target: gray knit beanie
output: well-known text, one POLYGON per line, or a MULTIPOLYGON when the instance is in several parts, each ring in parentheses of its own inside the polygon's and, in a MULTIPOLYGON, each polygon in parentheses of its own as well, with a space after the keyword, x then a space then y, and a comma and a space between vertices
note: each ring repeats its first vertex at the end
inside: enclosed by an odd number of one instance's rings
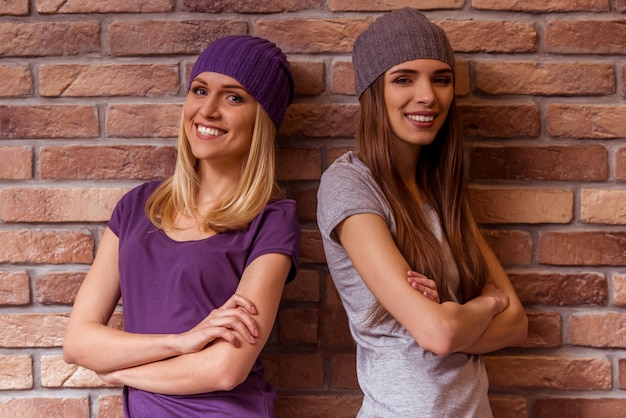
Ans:
POLYGON ((376 79, 390 68, 401 63, 417 59, 434 59, 439 60, 450 65, 454 72, 454 52, 443 29, 433 23, 422 13, 415 9, 406 7, 386 14, 378 18, 362 33, 356 39, 353 47, 352 58, 355 80, 356 94, 358 98, 376 79))

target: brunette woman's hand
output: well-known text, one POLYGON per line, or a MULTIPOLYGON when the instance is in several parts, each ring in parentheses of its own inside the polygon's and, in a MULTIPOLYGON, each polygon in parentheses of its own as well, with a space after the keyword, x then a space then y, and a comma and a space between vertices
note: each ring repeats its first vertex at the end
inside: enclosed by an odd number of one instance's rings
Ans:
POLYGON ((502 312, 508 307, 509 303, 509 299, 505 292, 501 290, 492 284, 488 283, 483 289, 481 293, 481 296, 491 297, 495 300, 496 304, 496 314, 502 312))
POLYGON ((436 303, 440 303, 440 299, 438 293, 436 283, 435 281, 430 279, 423 275, 414 271, 408 271, 407 274, 408 275, 407 279, 409 283, 413 288, 421 293, 429 299, 436 303))
POLYGON ((207 317, 192 329, 177 336, 179 346, 182 354, 196 352, 201 350, 218 338, 226 341, 236 347, 241 347, 241 340, 254 345, 259 334, 257 324, 253 316, 258 313, 254 304, 244 297, 237 294, 234 294, 220 307, 211 311, 207 317))

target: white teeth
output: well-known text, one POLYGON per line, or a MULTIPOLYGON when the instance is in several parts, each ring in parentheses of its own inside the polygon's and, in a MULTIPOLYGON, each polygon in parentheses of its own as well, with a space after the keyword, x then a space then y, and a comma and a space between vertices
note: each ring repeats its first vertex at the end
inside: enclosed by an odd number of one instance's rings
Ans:
POLYGON ((217 136, 225 134, 227 132, 216 129, 210 128, 209 128, 198 125, 198 132, 203 135, 210 136, 217 136))
POLYGON ((415 121, 422 122, 431 122, 434 120, 435 116, 431 116, 415 115, 407 115, 408 118, 415 121))

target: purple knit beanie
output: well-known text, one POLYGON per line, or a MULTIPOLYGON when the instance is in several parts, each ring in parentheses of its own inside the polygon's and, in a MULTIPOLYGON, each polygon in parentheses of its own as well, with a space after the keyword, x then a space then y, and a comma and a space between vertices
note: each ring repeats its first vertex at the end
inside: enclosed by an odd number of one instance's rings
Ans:
POLYGON ((191 71, 188 86, 188 90, 196 76, 203 72, 214 72, 226 75, 235 79, 257 100, 269 116, 278 130, 282 123, 287 108, 294 98, 294 82, 290 67, 285 55, 274 43, 262 38, 245 35, 237 35, 220 38, 210 43, 198 58, 191 71))
POLYGON ((434 59, 439 60, 450 65, 454 71, 455 67, 454 52, 443 29, 431 22, 423 13, 416 9, 406 7, 386 14, 378 18, 363 32, 356 39, 353 47, 352 58, 354 70, 356 94, 358 98, 376 79, 390 68, 401 63, 417 59, 434 59))

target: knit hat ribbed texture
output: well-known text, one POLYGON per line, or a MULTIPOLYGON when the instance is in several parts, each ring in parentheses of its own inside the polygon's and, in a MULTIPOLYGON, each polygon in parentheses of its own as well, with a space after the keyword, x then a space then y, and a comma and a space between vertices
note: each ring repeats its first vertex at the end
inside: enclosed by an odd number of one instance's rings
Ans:
POLYGON ((356 93, 358 97, 381 75, 390 68, 401 63, 417 59, 436 59, 448 64, 454 69, 454 52, 443 29, 433 23, 422 13, 415 9, 407 7, 386 14, 378 18, 362 33, 356 39, 353 47, 352 58, 354 70, 356 93))
POLYGON ((203 72, 214 72, 226 75, 235 79, 257 100, 269 116, 278 130, 282 123, 287 108, 294 98, 294 82, 288 61, 282 51, 273 43, 265 39, 246 35, 237 35, 219 38, 208 45, 198 58, 191 71, 188 86, 188 90, 196 76, 203 72))

